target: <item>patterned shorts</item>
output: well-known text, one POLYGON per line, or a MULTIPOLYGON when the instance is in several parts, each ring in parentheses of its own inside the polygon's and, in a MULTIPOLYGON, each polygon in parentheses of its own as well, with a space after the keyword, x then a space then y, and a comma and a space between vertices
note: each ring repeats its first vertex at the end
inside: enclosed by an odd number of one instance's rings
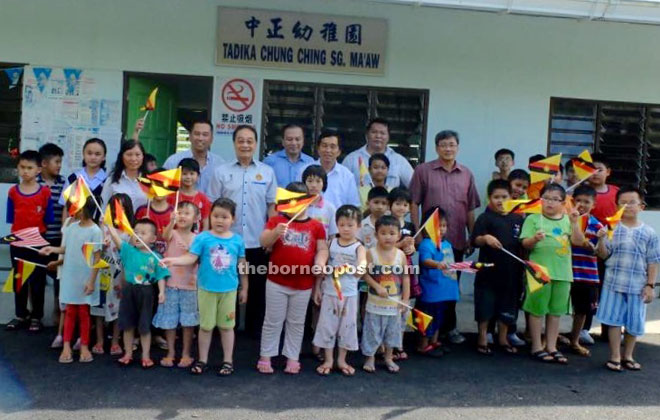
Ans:
POLYGON ((334 348, 336 342, 338 347, 351 351, 358 351, 357 324, 357 318, 358 296, 346 296, 340 301, 337 296, 323 295, 318 322, 313 340, 313 344, 321 348, 334 348))
POLYGON ((365 315, 362 336, 361 347, 363 355, 368 356, 373 356, 381 344, 391 348, 397 348, 401 346, 402 340, 401 316, 397 315, 379 315, 368 312, 365 315))
POLYGON ((225 292, 211 292, 200 289, 198 291, 198 299, 200 311, 200 328, 207 331, 213 330, 216 327, 223 329, 233 329, 235 325, 236 297, 237 291, 225 292))
POLYGON ((623 293, 610 290, 604 287, 601 292, 600 303, 596 315, 597 319, 602 323, 610 326, 625 327, 625 332, 632 336, 639 336, 644 335, 647 306, 643 301, 643 295, 623 293))
POLYGON ((197 306, 197 290, 185 290, 167 287, 165 288, 165 303, 158 305, 157 312, 153 320, 153 325, 158 328, 165 329, 176 329, 179 324, 183 327, 190 327, 199 325, 199 314, 197 306))

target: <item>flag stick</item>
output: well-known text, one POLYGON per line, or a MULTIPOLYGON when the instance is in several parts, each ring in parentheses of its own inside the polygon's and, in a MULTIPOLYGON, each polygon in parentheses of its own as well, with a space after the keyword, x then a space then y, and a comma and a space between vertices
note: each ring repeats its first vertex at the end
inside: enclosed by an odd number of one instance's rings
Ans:
POLYGON ((150 212, 150 205, 151 201, 152 200, 148 199, 146 214, 146 218, 149 218, 150 212))
MULTIPOLYGON (((175 204, 174 208, 176 212, 176 210, 178 206, 179 200, 179 193, 180 185, 179 185, 179 189, 177 189, 176 194, 175 200, 175 204)), ((179 176, 179 184, 180 184, 181 181, 179 176)), ((179 168, 180 170, 180 167, 179 168)))
POLYGON ((601 171, 599 170, 582 179, 576 183, 567 188, 566 191, 567 193, 573 190, 581 184, 587 180, 592 176, 601 171))
POLYGON ((524 265, 527 265, 527 263, 519 257, 505 248, 504 247, 500 248, 498 248, 524 265))
POLYGON ((438 210, 436 209, 425 221, 420 228, 415 234, 413 237, 414 240, 422 231, 423 231, 426 224, 434 215, 438 210))
POLYGON ((409 305, 404 303, 401 301, 390 296, 387 297, 387 298, 392 301, 397 303, 403 306, 408 308, 408 309, 412 310, 414 309, 413 307, 409 305))
POLYGON ((41 251, 40 250, 40 249, 35 248, 31 246, 25 246, 23 247, 37 252, 41 251))
POLYGON ((34 265, 39 267, 46 268, 47 268, 47 266, 42 264, 35 263, 27 260, 15 257, 14 256, 14 260, 21 261, 34 265))
POLYGON ((79 179, 81 179, 83 183, 87 188, 95 204, 101 215, 103 214, 103 212, 91 189, 82 176, 80 176, 79 179))
POLYGON ((313 201, 312 201, 307 205, 305 206, 294 215, 286 224, 287 227, 300 215, 312 204, 317 201, 320 196, 320 195, 317 194, 313 201))
POLYGON ((145 246, 148 251, 160 262, 161 260, 161 258, 144 242, 135 232, 133 235, 141 244, 145 246))

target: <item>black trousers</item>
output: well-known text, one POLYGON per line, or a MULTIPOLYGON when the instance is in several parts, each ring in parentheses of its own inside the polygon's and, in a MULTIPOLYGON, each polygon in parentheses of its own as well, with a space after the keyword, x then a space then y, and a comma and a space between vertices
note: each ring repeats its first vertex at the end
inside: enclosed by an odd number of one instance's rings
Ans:
POLYGON ((265 312, 265 289, 268 265, 269 261, 269 256, 263 248, 250 248, 246 250, 246 258, 247 262, 250 267, 250 273, 248 277, 248 300, 246 305, 245 326, 245 330, 247 334, 255 338, 259 337, 262 329, 265 312), (264 274, 259 274, 257 269, 261 266, 265 267, 264 274))
MULTIPOLYGON (((44 304, 46 281, 46 269, 42 267, 37 266, 28 278, 23 280, 23 285, 18 293, 14 292, 15 304, 15 317, 25 319, 29 318, 40 320, 44 317, 44 304), (28 310, 28 296, 30 299, 31 307, 31 311, 28 310)), ((10 246, 10 253, 12 266, 14 270, 14 291, 16 291, 16 274, 18 271, 18 258, 26 261, 44 265, 46 264, 46 260, 35 251, 24 247, 10 246)))
MULTIPOLYGON (((600 293, 604 279, 605 271, 605 267, 604 260, 598 258, 597 262, 598 264, 598 273, 600 281, 598 287, 598 294, 600 298, 600 293)), ((592 325, 594 313, 589 313, 586 317, 583 329, 590 330, 592 325)), ((604 333, 607 329, 607 325, 602 324, 602 330, 604 333)))

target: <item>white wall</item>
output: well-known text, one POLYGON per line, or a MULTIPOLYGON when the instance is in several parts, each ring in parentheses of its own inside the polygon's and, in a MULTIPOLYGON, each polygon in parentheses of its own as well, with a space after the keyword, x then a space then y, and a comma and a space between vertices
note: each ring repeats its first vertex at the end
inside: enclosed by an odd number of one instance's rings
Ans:
MULTIPOLYGON (((430 89, 427 160, 435 157, 432 141, 434 133, 445 128, 457 129, 461 135, 460 161, 472 168, 480 185, 484 186, 493 168, 493 152, 500 147, 509 147, 517 151, 519 164, 525 164, 529 155, 546 151, 550 96, 558 96, 610 100, 660 103, 660 83, 656 80, 660 63, 660 27, 639 25, 528 17, 350 1, 288 0, 273 2, 254 1, 118 0, 59 1, 38 0, 0 1, 0 57, 1 61, 152 72, 209 75, 234 75, 275 79, 420 88, 430 89), (216 6, 220 4, 259 8, 267 7, 288 10, 388 18, 389 23, 386 75, 382 77, 218 67, 214 65, 216 6)), ((660 230, 660 212, 645 216, 660 230)))

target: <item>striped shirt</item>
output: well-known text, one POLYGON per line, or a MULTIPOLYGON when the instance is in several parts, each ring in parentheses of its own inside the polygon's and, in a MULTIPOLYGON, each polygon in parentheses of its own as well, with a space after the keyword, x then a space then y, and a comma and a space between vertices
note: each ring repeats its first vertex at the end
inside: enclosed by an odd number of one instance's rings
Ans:
MULTIPOLYGON (((573 277, 575 282, 582 282, 598 284, 600 281, 598 273, 597 258, 593 250, 589 248, 578 246, 572 246, 572 261, 573 277)), ((597 233, 604 226, 594 217, 590 215, 584 233, 586 239, 595 246, 598 242, 597 233)))
POLYGON ((43 179, 42 175, 40 173, 37 178, 38 183, 42 186, 50 187, 49 188, 51 192, 50 199, 50 205, 52 209, 54 220, 46 225, 46 231, 44 235, 45 239, 50 241, 55 240, 61 240, 62 236, 61 227, 62 229, 62 223, 63 205, 60 204, 60 197, 65 185, 65 178, 57 174, 57 176, 52 184, 43 179))

